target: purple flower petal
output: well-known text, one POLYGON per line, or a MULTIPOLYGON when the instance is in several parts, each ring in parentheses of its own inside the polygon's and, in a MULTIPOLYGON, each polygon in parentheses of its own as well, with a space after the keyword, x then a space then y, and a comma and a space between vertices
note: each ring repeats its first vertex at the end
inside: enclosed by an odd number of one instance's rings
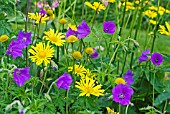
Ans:
POLYGON ((92 55, 91 53, 91 57, 94 58, 98 58, 98 53, 95 48, 93 48, 94 52, 92 55))
POLYGON ((59 90, 61 88, 68 90, 70 89, 70 86, 72 82, 72 78, 70 74, 64 73, 64 74, 60 76, 57 80, 56 84, 59 90))
POLYGON ((77 27, 78 34, 77 35, 78 38, 81 39, 89 35, 90 33, 90 29, 86 22, 83 20, 81 24, 77 27))
POLYGON ((16 59, 18 56, 22 56, 22 48, 20 44, 21 43, 13 40, 10 42, 10 43, 6 52, 7 55, 12 55, 12 58, 16 59))
POLYGON ((162 55, 156 52, 154 53, 153 53, 151 57, 151 61, 154 65, 158 66, 162 64, 163 60, 163 59, 162 55))
POLYGON ((29 33, 24 33, 21 29, 18 34, 18 37, 16 41, 19 42, 20 42, 20 44, 22 48, 26 48, 28 45, 32 43, 31 38, 31 32, 29 33))
POLYGON ((30 78, 30 73, 29 75, 30 68, 28 67, 24 68, 19 68, 21 69, 16 68, 14 71, 14 78, 13 79, 17 85, 21 87, 22 86, 24 85, 25 81, 29 80, 30 78))
POLYGON ((67 38, 71 35, 77 36, 78 32, 73 30, 70 28, 69 28, 66 34, 66 38, 67 38))
POLYGON ((114 33, 116 29, 116 25, 113 23, 115 22, 109 21, 105 22, 103 22, 103 31, 106 33, 110 34, 114 34, 114 33))
POLYGON ((120 103, 122 105, 126 105, 130 104, 130 100, 133 93, 134 93, 133 89, 126 85, 122 84, 118 84, 117 86, 112 89, 113 100, 116 102, 120 103))
POLYGON ((147 54, 150 54, 150 50, 149 49, 144 51, 143 50, 142 55, 137 59, 141 62, 144 62, 148 60, 148 58, 147 54))
POLYGON ((125 82, 126 80, 126 85, 130 85, 134 83, 133 75, 135 75, 130 71, 132 70, 128 70, 124 76, 125 82))

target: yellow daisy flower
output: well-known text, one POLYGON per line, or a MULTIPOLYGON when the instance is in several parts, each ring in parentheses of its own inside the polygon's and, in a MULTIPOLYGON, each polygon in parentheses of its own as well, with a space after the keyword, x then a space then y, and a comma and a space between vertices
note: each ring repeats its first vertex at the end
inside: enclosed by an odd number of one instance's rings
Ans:
POLYGON ((97 10, 98 11, 107 9, 104 7, 106 6, 102 6, 104 5, 99 2, 94 2, 93 5, 89 2, 85 2, 85 4, 91 8, 96 11, 97 10))
POLYGON ((154 18, 158 15, 157 14, 155 11, 147 10, 142 13, 150 18, 154 18))
POLYGON ((156 21, 151 19, 150 18, 149 22, 154 25, 156 25, 156 21))
POLYGON ((114 0, 108 0, 108 2, 112 3, 116 1, 114 0))
POLYGON ((60 24, 66 24, 67 22, 68 21, 64 18, 60 19, 59 23, 60 21, 60 24))
POLYGON ((75 53, 74 51, 72 55, 74 59, 81 59, 82 58, 82 54, 78 51, 75 51, 75 53))
POLYGON ((116 78, 115 83, 118 84, 126 84, 125 80, 122 78, 116 78))
POLYGON ((108 114, 119 114, 119 112, 114 112, 114 109, 110 109, 109 107, 106 107, 108 114))
POLYGON ((104 90, 105 89, 101 89, 102 85, 95 85, 95 80, 92 79, 94 78, 89 78, 87 75, 86 78, 81 79, 80 82, 78 82, 76 81, 77 86, 76 84, 75 87, 81 90, 81 94, 80 92, 79 96, 84 96, 85 95, 89 97, 91 95, 97 96, 97 97, 105 95, 103 94, 104 90))
POLYGON ((0 42, 4 42, 8 40, 10 38, 6 35, 1 35, 0 38, 0 42))
POLYGON ((66 36, 62 35, 64 34, 57 31, 55 32, 57 33, 54 33, 54 29, 49 28, 51 29, 50 30, 43 33, 47 36, 42 37, 46 39, 46 40, 50 40, 49 41, 57 46, 63 46, 64 42, 67 42, 64 40, 61 39, 65 37, 66 36))
MULTIPOLYGON (((72 73, 82 77, 83 78, 84 78, 86 73, 86 68, 85 70, 84 66, 80 65, 74 65, 74 72, 72 73)), ((73 71, 73 66, 69 67, 68 68, 68 72, 69 72, 73 71)))
POLYGON ((90 55, 94 53, 94 52, 93 48, 89 47, 85 49, 85 51, 87 54, 91 54, 90 55))
POLYGON ((79 38, 75 37, 77 36, 71 35, 65 40, 70 43, 73 43, 79 40, 77 39, 79 38))
POLYGON ((70 22, 68 25, 68 28, 70 28, 75 31, 77 31, 77 29, 76 25, 72 25, 70 22))
POLYGON ((161 25, 159 25, 160 29, 158 31, 162 34, 166 34, 164 35, 170 36, 170 24, 167 22, 165 22, 166 27, 165 29, 165 27, 165 26, 161 25), (166 31, 166 28, 168 28, 167 29, 166 31))
POLYGON ((46 46, 45 43, 40 42, 38 45, 37 43, 35 48, 35 46, 31 46, 32 49, 29 49, 29 51, 33 56, 28 57, 33 61, 31 62, 36 62, 36 63, 38 66, 42 64, 44 61, 45 66, 47 66, 50 62, 50 61, 54 54, 54 51, 53 46, 52 48, 49 44, 51 43, 49 41, 46 46))
POLYGON ((47 19, 48 20, 50 19, 46 16, 48 15, 43 16, 36 12, 35 14, 33 13, 28 13, 28 17, 33 20, 35 20, 37 24, 42 23, 46 23, 47 19))
MULTIPOLYGON (((130 2, 126 2, 126 11, 130 10, 134 10, 135 9, 134 4, 130 2)), ((122 5, 125 6, 125 2, 124 1, 122 5)))

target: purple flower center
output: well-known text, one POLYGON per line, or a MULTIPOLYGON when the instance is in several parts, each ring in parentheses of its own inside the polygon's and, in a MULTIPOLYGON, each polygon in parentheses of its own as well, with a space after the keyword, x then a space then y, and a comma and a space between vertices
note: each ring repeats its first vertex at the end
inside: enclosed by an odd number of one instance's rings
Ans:
POLYGON ((23 40, 25 43, 27 38, 25 36, 24 38, 23 36, 23 40))
POLYGON ((155 58, 155 62, 158 62, 160 60, 157 58, 155 58))
POLYGON ((105 29, 107 33, 109 30, 107 27, 106 29, 105 29))
POLYGON ((20 75, 20 72, 18 71, 15 73, 18 75, 20 75))
POLYGON ((119 93, 119 98, 122 99, 124 99, 124 95, 121 93, 120 95, 119 93))

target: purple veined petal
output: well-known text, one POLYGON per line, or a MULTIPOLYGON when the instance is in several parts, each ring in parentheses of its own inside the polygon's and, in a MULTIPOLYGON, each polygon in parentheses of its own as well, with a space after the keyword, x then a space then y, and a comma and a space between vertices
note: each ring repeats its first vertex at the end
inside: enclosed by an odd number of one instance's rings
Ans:
POLYGON ((77 35, 78 38, 81 39, 89 35, 90 33, 90 28, 84 20, 83 20, 81 24, 77 27, 78 34, 77 35))
POLYGON ((78 32, 73 30, 70 28, 69 28, 66 34, 66 38, 67 38, 71 35, 77 36, 78 32))
POLYGON ((134 83, 133 75, 134 75, 131 70, 128 70, 124 76, 124 80, 126 81, 126 85, 130 85, 134 83))
POLYGON ((143 62, 148 60, 148 56, 142 54, 138 59, 140 62, 143 62))
POLYGON ((156 52, 154 53, 153 53, 151 57, 151 61, 154 65, 158 66, 162 64, 163 60, 163 59, 162 55, 156 52))
POLYGON ((114 33, 116 29, 116 25, 113 23, 115 22, 109 21, 105 22, 103 22, 103 31, 106 33, 110 34, 114 34, 114 33))
POLYGON ((60 76, 57 80, 56 84, 59 89, 62 88, 68 90, 70 89, 70 86, 72 82, 72 78, 70 74, 64 73, 64 74, 60 76))
POLYGON ((95 48, 93 48, 94 52, 94 53, 90 55, 91 57, 95 59, 96 58, 98 58, 98 53, 95 48))
POLYGON ((141 53, 144 55, 150 54, 150 50, 148 49, 144 51, 141 53))

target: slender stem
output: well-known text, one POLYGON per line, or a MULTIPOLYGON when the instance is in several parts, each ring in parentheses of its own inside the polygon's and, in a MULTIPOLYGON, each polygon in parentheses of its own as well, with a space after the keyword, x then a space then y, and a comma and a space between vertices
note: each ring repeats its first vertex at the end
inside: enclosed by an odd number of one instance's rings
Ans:
POLYGON ((66 114, 69 114, 68 111, 69 113, 68 108, 68 96, 69 90, 67 90, 66 97, 67 98, 66 105, 66 114))
MULTIPOLYGON (((42 91, 42 89, 44 85, 44 83, 46 79, 47 69, 45 69, 45 73, 43 70, 43 78, 44 76, 43 80, 39 93, 39 97, 40 99, 40 95, 42 91)), ((43 67, 43 69, 44 69, 44 68, 43 67)))
POLYGON ((49 88, 47 92, 48 95, 52 87, 55 83, 57 81, 52 82, 52 83, 49 88))
POLYGON ((166 99, 164 107, 163 114, 167 113, 166 112, 167 103, 168 101, 166 99))
POLYGON ((110 7, 110 3, 109 3, 104 13, 103 23, 104 22, 106 21, 107 14, 110 7))
MULTIPOLYGON (((71 1, 72 0, 69 0, 71 12, 72 12, 72 18, 74 22, 76 25, 77 26, 76 20, 72 6, 71 1)), ((75 0, 75 2, 76 2, 76 1, 75 0)))
POLYGON ((109 67, 110 66, 117 52, 120 45, 120 43, 118 43, 118 45, 115 50, 113 54, 109 63, 109 67))
POLYGON ((57 63, 59 69, 59 46, 57 46, 57 59, 56 63, 57 63))
POLYGON ((82 20, 84 20, 84 0, 82 0, 82 20))
POLYGON ((8 87, 9 79, 9 75, 7 75, 6 87, 5 92, 5 98, 8 99, 8 87))
POLYGON ((126 106, 126 110, 125 114, 128 114, 128 109, 129 105, 126 106))
POLYGON ((120 103, 119 105, 119 114, 123 114, 122 111, 122 107, 120 103))
POLYGON ((92 20, 92 24, 91 29, 93 29, 94 24, 97 16, 98 10, 96 10, 92 20))
POLYGON ((154 67, 154 71, 153 82, 153 100, 152 105, 154 108, 154 87, 155 77, 156 71, 154 67))

